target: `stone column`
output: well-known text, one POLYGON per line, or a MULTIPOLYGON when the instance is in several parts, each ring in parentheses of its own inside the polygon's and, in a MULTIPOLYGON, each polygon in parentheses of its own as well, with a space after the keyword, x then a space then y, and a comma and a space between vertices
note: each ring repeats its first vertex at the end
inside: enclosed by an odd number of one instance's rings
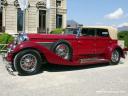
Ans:
POLYGON ((50 3, 51 8, 50 9, 50 17, 49 28, 49 32, 50 32, 56 28, 56 0, 51 0, 50 3))

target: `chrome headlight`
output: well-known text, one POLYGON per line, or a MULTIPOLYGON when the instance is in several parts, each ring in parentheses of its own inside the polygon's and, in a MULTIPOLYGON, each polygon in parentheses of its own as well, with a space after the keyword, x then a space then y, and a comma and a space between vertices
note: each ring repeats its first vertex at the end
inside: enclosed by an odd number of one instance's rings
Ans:
POLYGON ((24 41, 29 40, 28 36, 24 33, 20 33, 19 35, 15 37, 14 42, 14 44, 19 44, 24 41))

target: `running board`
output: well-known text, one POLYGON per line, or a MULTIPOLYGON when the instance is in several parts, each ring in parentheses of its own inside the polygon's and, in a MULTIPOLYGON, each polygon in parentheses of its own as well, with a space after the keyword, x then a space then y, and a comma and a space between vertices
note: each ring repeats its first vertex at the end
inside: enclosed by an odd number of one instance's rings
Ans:
POLYGON ((105 59, 92 58, 87 58, 89 59, 80 59, 80 64, 90 63, 94 63, 94 62, 98 63, 103 62, 109 62, 109 60, 105 59))

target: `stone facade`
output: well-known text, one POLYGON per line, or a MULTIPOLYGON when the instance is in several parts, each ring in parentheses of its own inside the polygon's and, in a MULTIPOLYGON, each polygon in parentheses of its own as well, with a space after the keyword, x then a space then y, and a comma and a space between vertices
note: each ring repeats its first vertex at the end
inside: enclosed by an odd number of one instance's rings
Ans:
MULTIPOLYGON (((30 33, 48 33, 52 30, 53 30, 59 26, 59 27, 64 28, 66 27, 66 12, 67 14, 66 5, 66 0, 49 0, 49 2, 46 0, 29 0, 29 7, 26 9, 25 14, 25 32, 30 33), (59 23, 60 25, 60 26, 58 25, 59 23)), ((23 25, 23 23, 20 17, 22 13, 19 7, 18 0, 3 0, 7 2, 7 4, 3 4, 2 14, 2 24, 4 31, 11 34, 15 34, 21 31, 22 28, 19 29, 19 23, 20 25, 21 23, 20 27, 23 27, 21 25, 23 25)), ((23 19, 23 16, 22 17, 23 19)))

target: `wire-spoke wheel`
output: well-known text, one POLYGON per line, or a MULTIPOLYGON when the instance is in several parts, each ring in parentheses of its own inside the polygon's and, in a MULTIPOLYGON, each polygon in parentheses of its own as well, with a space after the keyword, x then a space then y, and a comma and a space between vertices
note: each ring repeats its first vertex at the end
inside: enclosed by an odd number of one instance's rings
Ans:
POLYGON ((37 65, 37 59, 34 55, 30 54, 27 54, 23 56, 20 61, 20 65, 23 70, 30 72, 34 71, 37 65))
POLYGON ((19 74, 24 75, 32 75, 38 73, 40 70, 42 63, 41 57, 38 51, 30 49, 28 50, 24 50, 20 52, 15 56, 14 60, 14 64, 15 68, 18 72, 19 74))
POLYGON ((120 52, 118 50, 114 50, 112 53, 111 57, 111 61, 110 64, 114 64, 114 65, 119 63, 120 59, 120 52))

